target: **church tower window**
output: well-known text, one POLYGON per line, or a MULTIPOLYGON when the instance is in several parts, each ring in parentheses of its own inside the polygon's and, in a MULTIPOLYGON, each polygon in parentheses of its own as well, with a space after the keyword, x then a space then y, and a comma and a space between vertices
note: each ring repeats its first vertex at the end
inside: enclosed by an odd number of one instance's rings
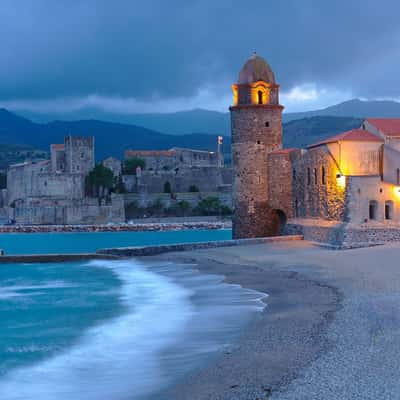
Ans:
POLYGON ((258 103, 259 105, 263 104, 263 93, 262 91, 258 91, 258 103))
POLYGON ((322 185, 325 185, 325 169, 323 166, 321 169, 321 181, 322 185))

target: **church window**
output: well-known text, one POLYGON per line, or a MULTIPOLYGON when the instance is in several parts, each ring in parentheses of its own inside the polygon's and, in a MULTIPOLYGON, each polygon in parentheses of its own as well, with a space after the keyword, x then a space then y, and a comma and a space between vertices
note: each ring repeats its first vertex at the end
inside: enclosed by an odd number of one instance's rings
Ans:
POLYGON ((314 168, 314 184, 317 184, 318 182, 318 175, 317 170, 318 169, 314 168))
POLYGON ((310 168, 307 168, 307 185, 310 185, 311 183, 311 173, 310 168))
POLYGON ((258 103, 259 105, 263 104, 263 95, 262 91, 258 91, 258 103))
POLYGON ((377 219, 377 215, 378 205, 377 201, 373 200, 369 202, 369 219, 371 220, 375 220, 377 219))
POLYGON ((321 181, 322 185, 325 185, 325 169, 323 166, 321 169, 321 181))
POLYGON ((393 202, 391 201, 386 201, 385 204, 385 219, 388 220, 393 219, 393 202))

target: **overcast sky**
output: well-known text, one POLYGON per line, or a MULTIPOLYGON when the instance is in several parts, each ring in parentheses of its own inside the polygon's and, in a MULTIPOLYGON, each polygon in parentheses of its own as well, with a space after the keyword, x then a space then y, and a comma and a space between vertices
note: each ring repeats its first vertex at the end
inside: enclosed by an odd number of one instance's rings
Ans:
POLYGON ((400 2, 393 0, 260 0, 247 1, 225 0, 0 0, 0 17, 0 106, 37 111, 59 111, 93 107, 123 113, 170 111, 195 108, 226 110, 231 101, 231 84, 236 81, 239 70, 253 51, 266 58, 274 70, 281 87, 281 98, 288 111, 308 110, 322 107, 355 97, 366 98, 400 98, 400 2))

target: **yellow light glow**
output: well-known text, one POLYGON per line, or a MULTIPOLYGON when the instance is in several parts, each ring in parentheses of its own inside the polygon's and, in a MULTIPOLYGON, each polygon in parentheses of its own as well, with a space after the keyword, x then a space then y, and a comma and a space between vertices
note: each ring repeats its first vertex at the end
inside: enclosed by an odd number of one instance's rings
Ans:
POLYGON ((400 198, 400 187, 398 186, 394 186, 393 188, 393 192, 396 197, 400 198))
POLYGON ((343 175, 339 173, 336 176, 337 185, 342 188, 345 188, 346 186, 346 177, 343 175))
POLYGON ((233 105, 236 106, 238 105, 238 89, 237 85, 232 85, 233 97, 233 105))

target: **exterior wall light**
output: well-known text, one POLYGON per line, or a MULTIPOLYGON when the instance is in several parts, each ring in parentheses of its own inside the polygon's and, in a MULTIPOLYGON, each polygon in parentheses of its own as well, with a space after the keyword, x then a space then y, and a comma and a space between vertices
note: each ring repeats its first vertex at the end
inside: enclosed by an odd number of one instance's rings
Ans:
POLYGON ((339 173, 337 173, 336 176, 337 183, 339 187, 344 188, 346 185, 346 177, 343 175, 339 173))

